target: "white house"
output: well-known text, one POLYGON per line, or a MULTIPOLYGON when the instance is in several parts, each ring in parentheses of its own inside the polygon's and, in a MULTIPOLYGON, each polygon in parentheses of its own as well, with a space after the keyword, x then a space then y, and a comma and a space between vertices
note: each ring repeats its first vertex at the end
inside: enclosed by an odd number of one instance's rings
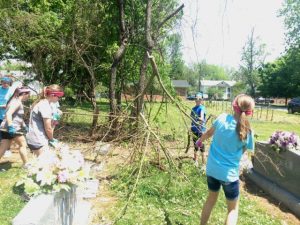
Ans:
POLYGON ((200 83, 200 91, 205 94, 208 94, 208 89, 211 88, 215 87, 224 91, 222 92, 224 93, 222 98, 225 99, 230 99, 233 97, 232 94, 232 89, 233 87, 236 83, 236 81, 220 80, 201 80, 200 83))

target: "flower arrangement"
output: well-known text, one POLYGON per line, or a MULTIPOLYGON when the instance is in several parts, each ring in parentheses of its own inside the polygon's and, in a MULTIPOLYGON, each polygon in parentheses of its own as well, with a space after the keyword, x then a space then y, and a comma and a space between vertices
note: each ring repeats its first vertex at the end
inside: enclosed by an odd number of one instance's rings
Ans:
POLYGON ((69 190, 74 185, 79 185, 83 181, 89 176, 89 167, 84 165, 84 159, 82 155, 79 150, 74 150, 70 151, 68 146, 63 146, 58 149, 45 152, 38 157, 31 161, 28 171, 27 175, 22 178, 16 185, 18 186, 24 184, 25 193, 30 196, 35 195, 42 193, 49 193, 58 192, 61 190, 69 190))
POLYGON ((280 131, 275 131, 270 138, 269 142, 277 152, 279 152, 289 150, 300 150, 300 140, 299 136, 292 132, 280 131))

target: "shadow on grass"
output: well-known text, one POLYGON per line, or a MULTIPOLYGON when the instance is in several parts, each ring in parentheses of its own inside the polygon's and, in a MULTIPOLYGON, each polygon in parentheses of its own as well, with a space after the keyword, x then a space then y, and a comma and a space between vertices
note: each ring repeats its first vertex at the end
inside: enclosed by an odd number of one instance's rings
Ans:
POLYGON ((12 168, 12 163, 9 161, 3 161, 5 162, 1 162, 0 165, 0 171, 6 171, 12 168))

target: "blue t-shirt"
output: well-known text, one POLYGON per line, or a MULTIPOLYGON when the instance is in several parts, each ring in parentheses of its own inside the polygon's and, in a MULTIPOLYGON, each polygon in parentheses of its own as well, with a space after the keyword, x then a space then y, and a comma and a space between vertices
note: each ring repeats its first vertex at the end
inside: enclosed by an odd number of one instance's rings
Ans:
POLYGON ((233 182, 239 179, 239 164, 243 153, 243 149, 254 150, 254 142, 253 131, 247 135, 247 139, 245 141, 241 141, 238 136, 236 129, 237 122, 232 115, 227 114, 223 113, 214 121, 213 126, 215 130, 210 148, 209 154, 207 162, 207 167, 206 172, 207 176, 211 176, 219 180, 227 182, 233 182))
MULTIPOLYGON (((6 106, 7 102, 11 96, 11 92, 9 92, 9 88, 6 88, 0 87, 0 106, 6 106)), ((3 120, 5 116, 6 108, 4 108, 0 107, 0 120, 3 120)))
POLYGON ((206 110, 204 105, 197 105, 193 107, 191 112, 191 116, 193 119, 191 125, 191 129, 193 133, 198 134, 204 133, 206 130, 205 119, 206 121, 206 110), (201 126, 199 123, 199 122, 201 118, 202 122, 201 126), (196 121, 197 123, 193 122, 196 121))

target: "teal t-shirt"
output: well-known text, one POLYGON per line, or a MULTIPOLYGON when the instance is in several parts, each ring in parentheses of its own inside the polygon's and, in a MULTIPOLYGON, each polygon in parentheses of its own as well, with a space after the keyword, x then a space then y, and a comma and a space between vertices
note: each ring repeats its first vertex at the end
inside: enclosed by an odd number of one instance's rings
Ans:
POLYGON ((243 141, 240 140, 237 134, 236 129, 237 122, 232 115, 227 114, 223 113, 214 121, 213 126, 215 130, 214 132, 213 139, 211 144, 207 162, 207 167, 206 172, 207 176, 211 176, 219 180, 227 182, 233 182, 239 179, 239 164, 243 153, 243 149, 254 150, 254 142, 253 131, 247 135, 247 140, 243 141))
MULTIPOLYGON (((6 88, 0 87, 0 106, 6 106, 8 100, 11 96, 11 91, 10 93, 9 88, 6 88)), ((0 120, 3 120, 5 116, 6 108, 4 108, 0 107, 0 120)))

